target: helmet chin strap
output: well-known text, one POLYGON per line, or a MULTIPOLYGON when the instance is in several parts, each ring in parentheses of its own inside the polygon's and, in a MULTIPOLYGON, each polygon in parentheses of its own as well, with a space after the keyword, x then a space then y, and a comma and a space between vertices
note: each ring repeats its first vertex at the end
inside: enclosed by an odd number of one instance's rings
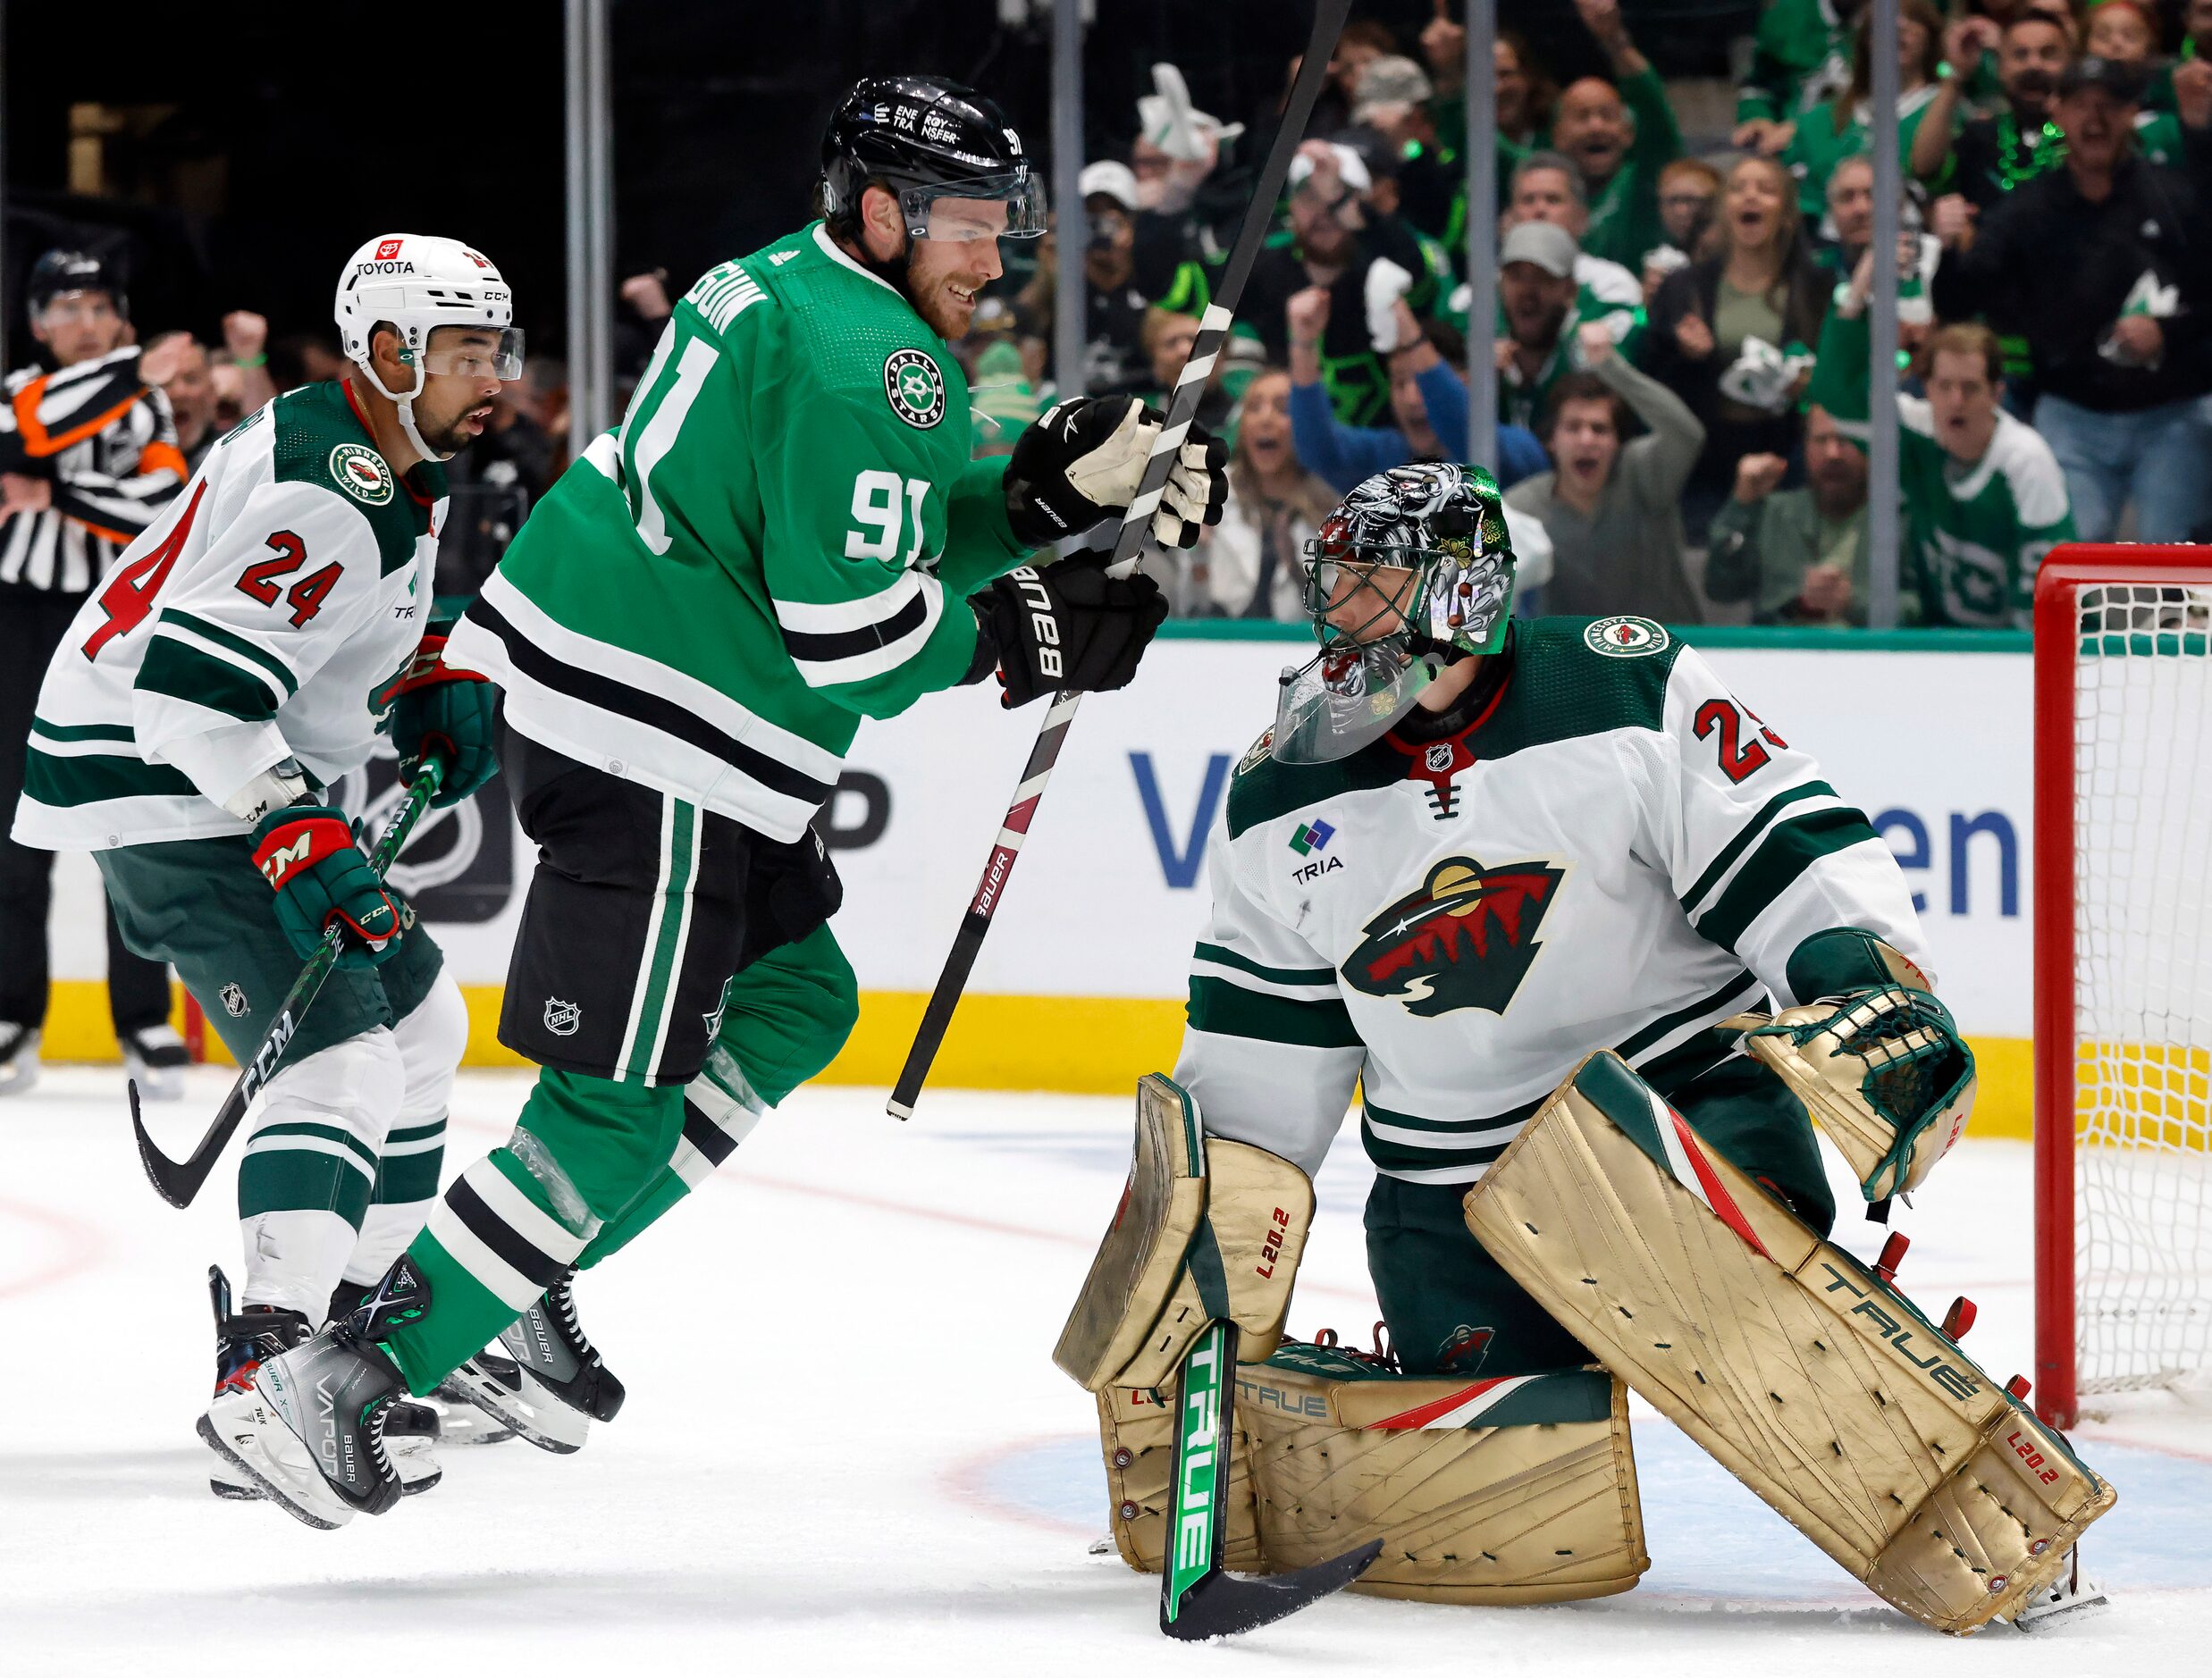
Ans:
POLYGON ((356 364, 374 387, 395 405, 399 424, 411 446, 423 457, 442 462, 451 460, 456 450, 437 450, 431 447, 415 424, 412 410, 414 399, 422 393, 426 384, 426 370, 417 362, 414 366, 414 382, 404 393, 389 389, 377 374, 372 359, 356 364))

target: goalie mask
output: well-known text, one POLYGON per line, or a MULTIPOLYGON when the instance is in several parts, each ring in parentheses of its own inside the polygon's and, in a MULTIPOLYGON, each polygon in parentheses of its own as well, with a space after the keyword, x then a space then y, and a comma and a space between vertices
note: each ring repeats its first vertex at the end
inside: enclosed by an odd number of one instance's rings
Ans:
POLYGON ((1417 464, 1388 469, 1356 485, 1305 549, 1305 603, 1322 648, 1308 663, 1283 673, 1272 754, 1286 763, 1313 763, 1341 759, 1375 740, 1408 712, 1443 666, 1461 657, 1495 653, 1502 647, 1510 618, 1515 564, 1496 483, 1480 468, 1451 464, 1417 464))

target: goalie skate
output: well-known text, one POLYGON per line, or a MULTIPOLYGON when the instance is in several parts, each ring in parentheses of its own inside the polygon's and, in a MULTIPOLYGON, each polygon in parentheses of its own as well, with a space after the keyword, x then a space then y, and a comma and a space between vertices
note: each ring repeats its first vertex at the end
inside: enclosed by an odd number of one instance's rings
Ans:
POLYGON ((2021 1632, 2044 1632, 2076 1620, 2092 1617, 2111 1607, 2107 1592, 2082 1574, 2079 1545, 2069 1552, 2058 1573, 2043 1587, 2032 1594, 2012 1616, 2012 1624, 2021 1632))

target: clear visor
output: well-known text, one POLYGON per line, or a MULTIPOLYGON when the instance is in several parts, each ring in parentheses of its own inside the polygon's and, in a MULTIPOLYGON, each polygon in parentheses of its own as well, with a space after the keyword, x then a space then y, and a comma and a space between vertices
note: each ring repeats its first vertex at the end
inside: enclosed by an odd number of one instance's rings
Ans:
POLYGON ((1041 181, 1027 171, 902 189, 898 196, 911 238, 956 243, 1003 238, 1034 238, 1047 231, 1047 204, 1041 181))
POLYGON ((522 376, 525 354, 524 329, 513 326, 501 328, 443 326, 433 330, 421 360, 426 373, 478 380, 517 381, 522 376))
POLYGON ((1437 674, 1437 655, 1414 656, 1401 635, 1363 644, 1343 639, 1324 647, 1310 661, 1283 675, 1271 755, 1287 764, 1316 764, 1344 758, 1374 742, 1409 710, 1437 674))

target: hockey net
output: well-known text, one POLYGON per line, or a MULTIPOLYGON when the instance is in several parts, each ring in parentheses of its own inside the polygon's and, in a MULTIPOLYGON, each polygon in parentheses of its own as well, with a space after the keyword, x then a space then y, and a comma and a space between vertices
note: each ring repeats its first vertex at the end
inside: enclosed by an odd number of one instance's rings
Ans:
POLYGON ((2053 551, 2040 573, 2035 600, 2037 1407, 2049 1421, 2070 1426, 2087 1396, 2212 1383, 2212 549, 2071 545, 2053 551))

